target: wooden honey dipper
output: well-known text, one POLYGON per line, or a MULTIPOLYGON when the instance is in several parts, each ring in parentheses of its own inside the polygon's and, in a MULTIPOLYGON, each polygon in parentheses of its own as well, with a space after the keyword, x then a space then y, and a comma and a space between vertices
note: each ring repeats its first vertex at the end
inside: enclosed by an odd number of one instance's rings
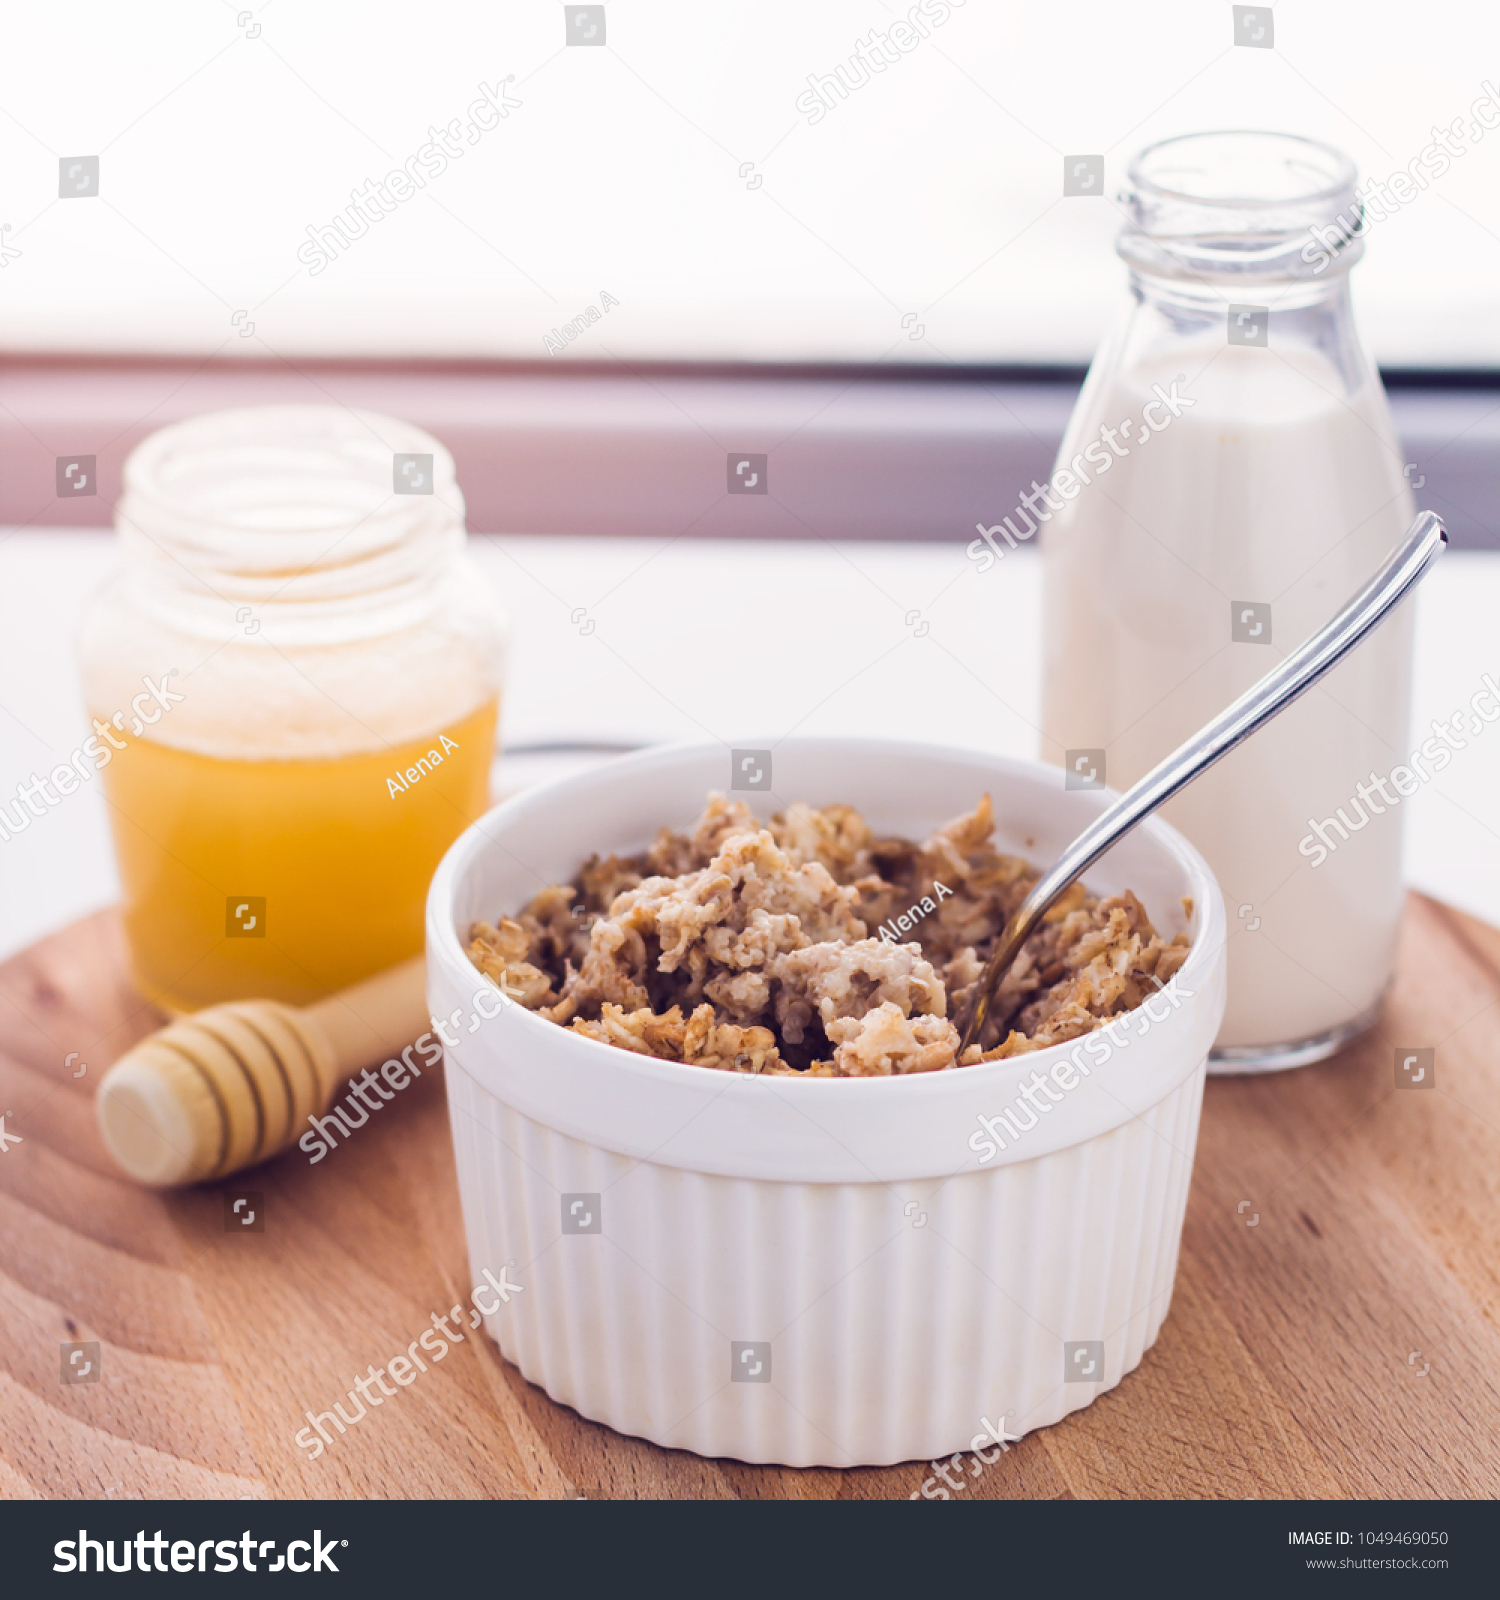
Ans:
POLYGON ((222 1176, 275 1155, 307 1130, 307 1117, 324 1114, 347 1075, 377 1065, 428 1030, 424 957, 418 956, 302 1009, 263 999, 221 1004, 181 1018, 136 1044, 108 1069, 97 1092, 96 1109, 104 1141, 117 1162, 134 1180, 154 1186, 182 1185, 222 1176))

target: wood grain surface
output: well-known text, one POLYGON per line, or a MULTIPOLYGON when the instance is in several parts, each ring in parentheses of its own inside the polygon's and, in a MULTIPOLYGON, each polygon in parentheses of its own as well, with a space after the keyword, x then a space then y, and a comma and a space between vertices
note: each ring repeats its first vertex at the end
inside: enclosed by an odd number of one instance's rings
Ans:
MULTIPOLYGON (((222 1184, 164 1195, 138 1189, 114 1171, 95 1129, 90 1098, 107 1064, 159 1020, 129 989, 117 916, 101 912, 0 966, 0 1107, 10 1139, 0 1160, 0 1498, 297 1497, 423 1498, 514 1497, 906 1498, 933 1476, 927 1463, 846 1471, 753 1467, 663 1450, 585 1421, 524 1381, 480 1332, 311 1461, 293 1442, 306 1410, 325 1411, 358 1374, 401 1348, 471 1289, 441 1081, 431 1073, 400 1096, 397 1109, 315 1168, 296 1152, 222 1184), (260 1191, 265 1232, 226 1232, 224 1189, 260 1191), (100 1382, 62 1384, 60 1343, 99 1342, 100 1382)), ((1500 1490, 1500 932, 1415 894, 1408 902, 1398 980, 1380 1028, 1331 1062, 1283 1075, 1209 1080, 1175 1297, 1159 1341, 1136 1371, 1086 1409, 1015 1444, 953 1498, 1162 1497, 1494 1497, 1500 1490), (1395 1087, 1396 1046, 1436 1047, 1436 1087, 1427 1092, 1395 1087)))

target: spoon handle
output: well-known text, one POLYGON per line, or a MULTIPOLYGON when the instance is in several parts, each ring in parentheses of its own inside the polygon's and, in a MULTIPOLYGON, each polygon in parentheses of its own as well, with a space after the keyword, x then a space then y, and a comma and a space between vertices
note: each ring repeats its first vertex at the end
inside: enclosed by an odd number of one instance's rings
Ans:
POLYGON ((1416 584, 1448 542, 1445 529, 1436 514, 1421 511, 1403 539, 1381 567, 1328 623, 1104 810, 1041 877, 1009 921, 983 972, 963 1032, 960 1054, 980 1035, 996 987, 1047 910, 1077 878, 1132 828, 1280 712, 1326 674, 1370 633, 1416 584))

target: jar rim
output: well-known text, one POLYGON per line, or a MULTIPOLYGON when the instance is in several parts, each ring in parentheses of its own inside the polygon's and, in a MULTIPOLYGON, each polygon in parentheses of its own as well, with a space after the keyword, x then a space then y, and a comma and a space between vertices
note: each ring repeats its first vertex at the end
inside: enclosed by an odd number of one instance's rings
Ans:
MULTIPOLYGON (((1329 203, 1352 194, 1358 169, 1349 154, 1323 141, 1301 135, 1261 129, 1229 129, 1181 134, 1146 146, 1133 157, 1126 171, 1131 186, 1143 196, 1219 210, 1252 211, 1329 203), (1325 169, 1326 181, 1318 187, 1305 187, 1288 192, 1253 195, 1201 191, 1164 182, 1149 171, 1151 162, 1184 147, 1205 148, 1226 141, 1242 141, 1247 149, 1252 141, 1264 146, 1267 157, 1275 146, 1284 152, 1280 165, 1285 170, 1293 170, 1292 155, 1316 156, 1325 169)), ((1276 163, 1273 156, 1266 163, 1268 169, 1276 163)))
POLYGON ((340 528, 348 533, 373 518, 398 524, 424 521, 421 512, 462 520, 464 509, 451 455, 440 442, 414 425, 364 409, 312 404, 271 404, 205 412, 162 427, 137 444, 125 461, 123 502, 137 508, 137 516, 161 523, 163 533, 182 532, 192 546, 232 559, 249 555, 257 538, 269 546, 289 544, 300 533, 316 540, 340 528), (396 464, 405 457, 430 458, 431 480, 422 487, 395 486, 396 464), (307 493, 307 503, 285 493, 288 487, 307 493))
POLYGON ((376 628, 436 604, 437 580, 464 543, 464 503, 450 453, 432 436, 409 423, 368 411, 338 406, 280 404, 203 413, 162 428, 137 445, 127 460, 116 522, 134 582, 187 625, 218 627, 221 613, 270 608, 305 631, 322 632, 334 626, 376 628))

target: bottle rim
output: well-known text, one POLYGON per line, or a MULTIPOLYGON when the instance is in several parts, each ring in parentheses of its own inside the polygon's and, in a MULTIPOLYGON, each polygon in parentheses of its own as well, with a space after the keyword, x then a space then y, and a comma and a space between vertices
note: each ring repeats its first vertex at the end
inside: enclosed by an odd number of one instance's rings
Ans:
POLYGON ((1182 134, 1145 146, 1132 158, 1126 173, 1134 191, 1188 204, 1235 210, 1253 211, 1290 203, 1309 206, 1350 196, 1358 174, 1354 161, 1343 151, 1318 139, 1271 130, 1233 129, 1182 134), (1332 171, 1328 179, 1320 188, 1308 188, 1294 194, 1252 196, 1226 193, 1207 194, 1161 182, 1148 171, 1148 164, 1175 152, 1180 147, 1199 147, 1230 140, 1257 141, 1280 147, 1288 157, 1316 153, 1332 171))
POLYGON ((1154 143, 1138 152, 1127 167, 1126 222, 1118 242, 1119 254, 1140 272, 1166 278, 1271 282, 1318 278, 1330 269, 1337 278, 1362 256, 1366 224, 1353 159, 1335 146, 1306 136, 1269 130, 1233 129, 1184 134, 1154 143))

